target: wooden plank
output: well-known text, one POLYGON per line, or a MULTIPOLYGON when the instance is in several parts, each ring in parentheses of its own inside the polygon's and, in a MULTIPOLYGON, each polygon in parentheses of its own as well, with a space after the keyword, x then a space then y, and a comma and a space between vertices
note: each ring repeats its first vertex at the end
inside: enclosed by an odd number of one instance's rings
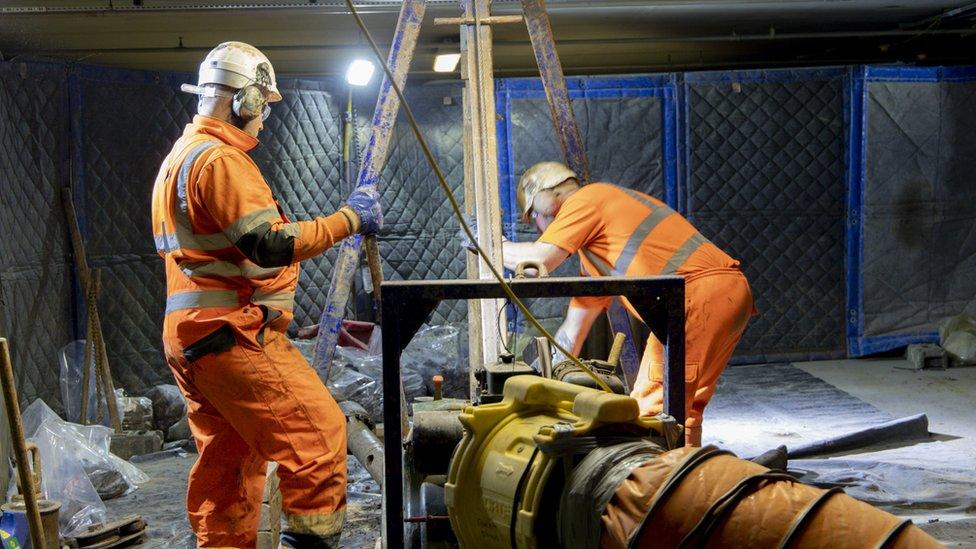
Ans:
MULTIPOLYGON (((461 25, 461 74, 465 84, 464 103, 465 190, 466 210, 473 212, 478 224, 478 241, 497 269, 503 270, 501 250, 502 230, 497 157, 496 122, 494 93, 492 41, 493 34, 490 25, 479 24, 490 17, 491 0, 461 0, 465 18, 477 21, 477 25, 461 25)), ((495 362, 504 345, 497 326, 507 326, 503 300, 486 300, 474 306, 469 305, 469 327, 472 346, 470 355, 472 394, 475 383, 472 375, 485 364, 495 362), (481 344, 473 340, 478 337, 481 344)), ((490 279, 494 277, 484 259, 476 258, 477 270, 469 260, 468 277, 474 279, 490 279)))
MULTIPOLYGON (((333 275, 326 303, 320 318, 319 337, 315 352, 313 366, 323 380, 328 379, 336 346, 352 288, 353 281, 359 266, 363 237, 358 234, 343 240, 333 271, 333 275)), ((388 78, 384 76, 373 117, 371 135, 364 154, 357 181, 357 187, 378 186, 386 160, 393 131, 400 105, 399 99, 388 78)), ((398 87, 403 89, 414 52, 426 6, 425 0, 405 0, 402 6, 387 63, 398 87)))

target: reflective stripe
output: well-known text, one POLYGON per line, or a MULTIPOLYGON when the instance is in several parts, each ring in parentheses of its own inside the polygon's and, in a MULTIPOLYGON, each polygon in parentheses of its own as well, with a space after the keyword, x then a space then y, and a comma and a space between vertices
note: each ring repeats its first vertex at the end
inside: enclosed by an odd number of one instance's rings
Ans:
POLYGON ((244 215, 240 217, 229 225, 224 231, 229 237, 230 241, 236 242, 245 234, 264 223, 270 223, 280 220, 280 214, 276 208, 264 208, 244 215))
POLYGON ((223 233, 207 234, 194 234, 188 214, 187 182, 193 165, 201 155, 217 143, 211 141, 207 141, 194 147, 184 160, 177 179, 176 194, 176 210, 173 214, 176 222, 176 247, 168 251, 173 251, 177 248, 185 248, 201 250, 215 250, 227 248, 233 245, 229 239, 223 233))
POLYGON ((230 290, 204 290, 202 291, 185 291, 172 294, 167 297, 166 308, 166 314, 174 311, 192 308, 225 307, 237 307, 240 302, 237 292, 230 290))
POLYGON ((637 192, 627 188, 621 187, 619 188, 632 198, 636 200, 650 209, 654 209, 659 207, 649 200, 644 196, 637 192))
POLYGON ((633 261, 641 246, 651 232, 658 224, 675 212, 670 208, 651 205, 652 211, 638 226, 631 235, 615 264, 615 270, 620 273, 626 273, 629 266, 633 261))
POLYGON ((244 260, 240 265, 240 267, 243 272, 244 276, 250 279, 262 279, 271 278, 275 276, 285 269, 285 267, 261 267, 248 260, 244 260))
POLYGON ((161 235, 154 235, 155 244, 157 252, 164 253, 168 253, 179 248, 177 237, 174 233, 166 233, 161 235))
POLYGON ((200 276, 245 277, 251 279, 263 279, 272 277, 282 271, 285 267, 277 267, 267 268, 261 267, 249 261, 244 261, 239 264, 223 261, 210 261, 206 262, 188 262, 180 264, 181 271, 188 277, 200 276))
POLYGON ((621 274, 616 271, 600 258, 584 247, 581 252, 596 268, 601 276, 606 276, 617 275, 621 274))
POLYGON ((255 304, 269 306, 284 310, 292 310, 293 304, 295 297, 295 292, 285 291, 281 291, 268 293, 261 291, 256 291, 250 301, 255 304))
POLYGON ((241 277, 243 275, 242 269, 237 265, 229 262, 221 261, 207 261, 205 262, 189 262, 181 263, 180 267, 184 274, 189 277, 200 276, 241 277))
POLYGON ((297 239, 300 235, 300 226, 296 223, 287 223, 281 227, 280 232, 286 235, 297 239))
POLYGON ((696 232, 691 236, 676 250, 662 270, 662 274, 668 275, 676 273, 678 268, 690 257, 692 253, 708 240, 699 233, 696 232))

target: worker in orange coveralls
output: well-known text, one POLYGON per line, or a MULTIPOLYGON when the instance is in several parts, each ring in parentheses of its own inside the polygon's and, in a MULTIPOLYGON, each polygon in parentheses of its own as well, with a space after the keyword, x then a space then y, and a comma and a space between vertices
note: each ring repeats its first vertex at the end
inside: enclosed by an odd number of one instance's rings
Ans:
POLYGON ((161 165, 153 190, 152 225, 157 250, 166 262, 167 296, 163 335, 166 359, 188 403, 188 418, 200 455, 189 476, 187 500, 189 519, 201 547, 255 547, 267 462, 275 461, 287 524, 281 538, 284 547, 336 547, 344 520, 347 482, 345 418, 331 395, 285 334, 291 317, 300 261, 318 255, 353 233, 376 233, 383 221, 375 189, 355 190, 338 213, 305 221, 288 221, 248 152, 256 146, 271 103, 281 100, 271 62, 257 49, 241 42, 226 42, 212 50, 200 66, 198 85, 183 85, 183 90, 199 95, 198 112, 161 165))
MULTIPOLYGON (((580 186, 576 174, 558 162, 542 162, 531 167, 523 175, 517 188, 517 199, 526 222, 535 224, 542 236, 535 242, 502 242, 504 265, 511 270, 524 261, 542 262, 551 271, 577 251, 585 274, 592 276, 625 275, 631 276, 680 275, 685 277, 685 314, 686 444, 700 447, 702 415, 753 311, 753 301, 749 285, 739 268, 739 263, 705 238, 682 216, 657 199, 635 191, 607 183, 596 183, 580 186)), ((652 333, 643 356, 637 380, 631 394, 639 403, 642 414, 655 415, 663 409, 663 346, 652 333)), ((571 300, 565 319, 555 336, 563 346, 577 354, 598 315, 609 307, 612 297, 576 297, 571 300)))

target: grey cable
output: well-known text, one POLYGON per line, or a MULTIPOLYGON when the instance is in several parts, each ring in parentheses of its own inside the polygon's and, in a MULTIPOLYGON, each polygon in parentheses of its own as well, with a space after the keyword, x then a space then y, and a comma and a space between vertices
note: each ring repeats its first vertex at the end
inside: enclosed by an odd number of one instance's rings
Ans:
POLYGON ((601 518, 607 505, 619 486, 634 469, 654 459, 665 451, 661 446, 647 439, 639 439, 626 442, 601 446, 592 450, 571 473, 562 494, 557 522, 557 531, 562 547, 598 547, 603 528, 601 518))

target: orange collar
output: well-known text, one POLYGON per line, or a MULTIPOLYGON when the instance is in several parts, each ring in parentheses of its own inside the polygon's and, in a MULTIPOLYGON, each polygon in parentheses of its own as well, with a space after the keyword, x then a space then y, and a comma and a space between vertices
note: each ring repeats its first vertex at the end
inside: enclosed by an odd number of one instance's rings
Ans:
POLYGON ((259 141, 245 132, 230 124, 215 118, 201 115, 194 115, 192 122, 185 130, 184 135, 199 134, 207 134, 215 137, 227 144, 240 149, 246 152, 256 147, 259 141))

